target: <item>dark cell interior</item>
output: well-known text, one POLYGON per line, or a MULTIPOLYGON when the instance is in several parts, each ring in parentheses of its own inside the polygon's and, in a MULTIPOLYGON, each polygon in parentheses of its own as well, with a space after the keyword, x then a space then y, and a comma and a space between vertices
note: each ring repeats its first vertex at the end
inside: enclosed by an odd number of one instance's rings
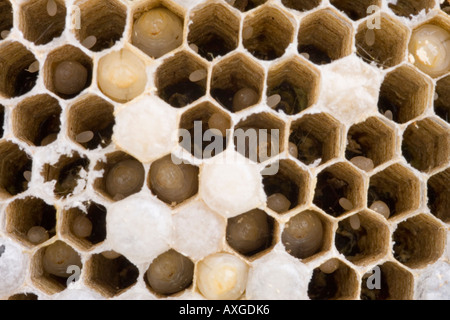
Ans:
POLYGON ((340 253, 344 254, 346 257, 351 258, 363 253, 364 248, 361 244, 363 238, 367 237, 367 233, 364 227, 359 228, 361 229, 355 230, 351 227, 349 222, 346 220, 338 224, 339 226, 336 232, 335 243, 336 247, 340 253))
POLYGON ((181 108, 195 101, 204 95, 206 92, 205 88, 187 79, 183 81, 168 86, 161 90, 160 97, 172 106, 176 108, 181 108))
POLYGON ((346 211, 339 203, 339 200, 346 197, 349 192, 349 186, 347 182, 343 180, 337 178, 329 172, 324 172, 319 174, 316 188, 314 198, 314 203, 321 208, 326 212, 332 216, 336 217, 342 214, 346 211))
POLYGON ((380 289, 375 288, 371 289, 368 288, 367 284, 372 282, 369 278, 374 274, 372 273, 368 273, 364 275, 362 279, 361 294, 361 300, 387 300, 389 297, 389 285, 386 279, 386 276, 381 267, 380 269, 381 275, 380 284, 380 289))
POLYGON ((374 186, 370 186, 368 190, 368 207, 369 207, 376 201, 381 201, 383 202, 389 207, 390 211, 390 216, 394 216, 396 213, 396 204, 398 200, 396 195, 391 192, 374 186))
POLYGON ((315 138, 311 131, 295 130, 290 137, 290 142, 294 143, 298 149, 298 159, 304 163, 308 165, 313 163, 318 159, 323 158, 323 146, 322 142, 315 138))
POLYGON ((332 62, 332 60, 328 53, 318 47, 311 44, 306 44, 308 45, 300 45, 298 48, 299 53, 307 53, 309 56, 309 60, 318 65, 322 65, 327 64, 332 62))
POLYGON ((284 82, 268 91, 268 97, 278 94, 281 98, 280 103, 274 108, 278 111, 282 111, 288 115, 294 115, 299 113, 304 110, 308 107, 308 94, 301 88, 295 87, 290 83, 284 80, 284 82))
POLYGON ((290 210, 298 205, 299 191, 299 186, 292 180, 287 176, 278 172, 278 174, 269 176, 264 176, 263 180, 264 190, 268 197, 276 193, 280 193, 284 195, 291 203, 290 210))
POLYGON ((338 292, 338 287, 337 280, 334 273, 330 274, 326 274, 319 269, 315 269, 313 273, 313 277, 309 284, 308 291, 308 295, 311 300, 326 300, 334 298, 338 292))

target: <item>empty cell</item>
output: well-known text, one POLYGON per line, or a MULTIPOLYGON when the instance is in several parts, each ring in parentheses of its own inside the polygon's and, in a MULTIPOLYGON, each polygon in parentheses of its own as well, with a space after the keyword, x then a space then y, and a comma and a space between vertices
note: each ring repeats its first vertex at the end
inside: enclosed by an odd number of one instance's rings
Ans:
POLYGON ((20 149, 17 145, 8 141, 0 143, 0 197, 5 198, 19 194, 27 190, 31 171, 32 165, 31 157, 24 151, 20 149), (29 171, 30 173, 24 173, 29 171))
POLYGON ((243 45, 252 55, 261 60, 273 60, 282 56, 289 45, 293 40, 294 28, 290 20, 291 18, 275 7, 271 7, 265 6, 255 12, 244 21, 243 32, 243 45))
POLYGON ((1 0, 0 3, 0 41, 7 36, 10 30, 13 26, 13 11, 12 6, 9 0, 1 0))
POLYGON ((435 0, 399 0, 395 3, 389 3, 389 7, 396 15, 406 17, 413 18, 410 16, 418 15, 421 11, 425 10, 425 13, 429 11, 433 8, 435 4, 435 0))
POLYGON ((71 106, 68 113, 69 129, 69 137, 75 142, 80 144, 87 149, 105 148, 111 143, 111 139, 115 122, 114 115, 114 106, 108 102, 94 95, 90 95, 83 98, 71 106))
POLYGON ((7 98, 17 97, 25 94, 33 89, 36 83, 39 73, 38 71, 33 70, 29 70, 30 66, 37 61, 35 55, 18 42, 6 42, 0 46, 0 65, 2 72, 0 75, 0 94, 7 98))
POLYGON ((402 151, 404 158, 415 168, 421 171, 430 172, 436 168, 447 164, 450 154, 450 134, 447 128, 431 118, 427 118, 427 119, 415 122, 409 125, 403 134, 402 151))
POLYGON ((402 66, 387 74, 381 86, 378 104, 378 108, 380 113, 389 119, 399 123, 405 123, 421 115, 426 109, 432 95, 432 85, 431 81, 418 72, 415 68, 408 66, 402 66))
POLYGON ((289 115, 294 115, 299 113, 311 106, 317 101, 319 93, 320 72, 312 65, 303 61, 297 57, 279 63, 270 69, 267 82, 268 88, 267 94, 269 107, 289 115), (277 103, 269 103, 274 96, 279 96, 277 103))
POLYGON ((118 295, 126 291, 136 284, 139 274, 139 270, 129 261, 123 255, 112 259, 105 258, 102 254, 95 254, 90 257, 85 266, 86 272, 86 284, 90 287, 104 296, 110 298, 118 295))
POLYGON ((373 28, 371 23, 361 23, 358 28, 356 36, 356 43, 357 55, 369 64, 374 63, 381 68, 388 68, 396 65, 403 61, 407 46, 408 29, 401 23, 384 13, 381 13, 380 24, 382 28, 373 28), (371 34, 371 41, 369 41, 368 33, 371 34))
POLYGON ((350 22, 335 11, 330 9, 322 9, 307 16, 302 20, 298 36, 298 52, 305 55, 312 62, 319 65, 327 64, 335 60, 345 57, 351 53, 352 37, 352 27, 350 22))
POLYGON ((444 252, 446 239, 446 229, 431 216, 424 214, 420 214, 399 224, 392 236, 394 244, 393 249, 394 257, 403 264, 411 268, 422 268, 437 261, 444 252))
POLYGON ((335 300, 354 299, 358 289, 358 282, 356 272, 346 264, 338 260, 334 259, 326 262, 314 270, 313 274, 308 287, 308 295, 311 300, 335 300), (333 271, 324 269, 325 265, 331 261, 337 263, 337 268, 333 271), (323 268, 326 272, 322 271, 323 268))
POLYGON ((427 187, 428 193, 428 206, 432 214, 446 223, 450 223, 450 168, 431 177, 428 181, 427 187))
POLYGON ((90 86, 92 78, 92 69, 93 67, 91 58, 84 53, 79 49, 70 45, 66 45, 51 52, 47 57, 44 67, 44 82, 47 88, 48 89, 64 99, 70 99, 75 97, 85 89, 90 86))
POLYGON ((365 265, 383 258, 388 252, 389 240, 390 232, 380 216, 373 215, 364 211, 348 218, 340 222, 335 237, 335 245, 339 252, 343 254, 348 260, 358 265, 365 265))
POLYGON ((201 59, 186 52, 181 52, 164 61, 166 62, 157 69, 155 82, 158 89, 158 94, 162 99, 175 108, 181 108, 186 106, 197 100, 206 94, 207 80, 207 65, 201 59), (201 77, 191 77, 191 74, 197 71, 202 71, 205 76, 201 77))
POLYGON ((87 48, 96 52, 112 47, 115 43, 121 39, 125 28, 126 20, 126 7, 118 1, 114 0, 92 0, 88 1, 76 1, 79 11, 74 11, 72 18, 79 24, 79 28, 75 28, 75 34, 79 42, 87 48))
POLYGON ((232 13, 225 5, 212 3, 212 4, 196 11, 192 14, 191 19, 192 23, 189 28, 188 43, 196 48, 198 53, 204 58, 211 61, 217 57, 222 56, 236 49, 239 41, 239 34, 240 22, 239 17, 232 13))
POLYGON ((233 112, 238 112, 248 108, 260 102, 261 94, 264 84, 264 72, 259 65, 242 54, 238 53, 231 56, 227 57, 214 66, 212 74, 211 87, 211 94, 213 98, 225 108, 233 112))
POLYGON ((48 204, 43 200, 33 197, 28 197, 23 199, 18 199, 7 206, 6 213, 6 232, 21 242, 29 246, 39 245, 55 235, 56 233, 56 210, 54 206, 48 204))
POLYGON ((292 123, 290 133, 289 142, 293 143, 297 148, 297 159, 308 165, 313 164, 317 162, 322 164, 338 156, 339 152, 340 126, 339 122, 329 115, 324 113, 307 115, 306 115, 292 123))
POLYGON ((331 166, 320 172, 317 178, 317 182, 313 202, 319 207, 327 213, 335 217, 337 217, 360 206, 362 202, 362 193, 363 183, 362 178, 358 172, 346 163, 339 163, 331 166))
POLYGON ((379 0, 331 0, 331 4, 335 6, 338 9, 342 11, 350 18, 355 21, 363 18, 373 13, 374 11, 372 6, 381 7, 381 1, 379 0))
POLYGON ((226 2, 239 10, 244 12, 255 8, 265 3, 268 0, 225 0, 226 2))
POLYGON ((282 0, 283 5, 287 7, 288 8, 297 10, 302 12, 304 11, 308 11, 320 5, 321 1, 322 0, 305 0, 301 1, 295 0, 282 0))
POLYGON ((447 76, 437 82, 436 87, 434 98, 434 107, 435 113, 443 119, 448 123, 450 123, 450 76, 447 76))
POLYGON ((86 184, 87 172, 89 165, 89 160, 85 157, 80 155, 75 151, 72 155, 62 155, 55 164, 45 164, 41 173, 46 182, 57 180, 54 189, 54 193, 57 198, 64 198, 69 196, 75 192, 78 193, 84 191, 86 184))
POLYGON ((370 171, 375 167, 393 158, 395 150, 395 133, 392 128, 383 123, 382 121, 375 117, 372 117, 365 121, 354 125, 349 130, 347 137, 346 158, 355 165, 361 169, 366 171, 370 171))
POLYGON ((14 109, 12 114, 13 122, 13 127, 15 135, 22 140, 33 146, 45 146, 55 141, 60 130, 60 124, 61 108, 58 101, 54 98, 46 94, 40 94, 26 99, 19 103, 14 109))
POLYGON ((61 36, 65 28, 66 12, 65 2, 60 0, 33 0, 24 3, 21 8, 19 18, 19 27, 26 39, 33 42, 37 45, 44 45, 61 36))
POLYGON ((409 300, 413 299, 414 283, 414 278, 412 274, 397 263, 393 262, 387 262, 382 265, 374 267, 362 277, 361 288, 361 292, 360 296, 361 300, 409 300))

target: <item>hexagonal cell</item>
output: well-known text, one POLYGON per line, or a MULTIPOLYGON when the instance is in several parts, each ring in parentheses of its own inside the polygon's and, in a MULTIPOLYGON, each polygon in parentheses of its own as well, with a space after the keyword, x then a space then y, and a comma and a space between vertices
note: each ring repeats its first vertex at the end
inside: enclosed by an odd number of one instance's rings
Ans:
POLYGON ((117 151, 106 155, 106 162, 102 161, 98 162, 93 170, 99 171, 103 170, 103 175, 95 180, 93 185, 95 190, 100 193, 109 200, 118 201, 138 192, 142 189, 145 179, 145 169, 141 162, 140 162, 133 157, 121 151, 117 151))
POLYGON ((190 109, 182 115, 180 123, 180 145, 194 156, 200 159, 210 158, 224 151, 227 147, 227 138, 228 134, 231 129, 231 117, 220 108, 208 101, 200 104, 190 109))
POLYGON ((244 12, 255 8, 267 2, 267 0, 225 0, 226 2, 239 10, 244 12))
POLYGON ((27 190, 29 181, 31 177, 32 160, 26 152, 20 149, 20 147, 13 143, 8 141, 0 143, 0 198, 5 198, 19 194, 27 190))
POLYGON ((355 21, 363 18, 374 12, 370 7, 375 6, 381 7, 381 1, 379 0, 330 0, 331 4, 337 8, 342 11, 350 18, 355 21))
POLYGON ((306 204, 308 197, 309 181, 309 177, 308 173, 303 171, 293 160, 281 160, 276 174, 263 176, 263 183, 265 192, 267 196, 267 207, 280 214, 282 214, 300 205, 306 204))
POLYGON ((208 77, 207 66, 203 61, 187 52, 180 52, 165 61, 157 70, 155 82, 158 89, 158 95, 165 101, 175 108, 181 108, 197 100, 206 94, 207 80, 208 77))
POLYGON ((308 295, 311 300, 340 300, 355 299, 358 289, 358 280, 356 272, 346 264, 336 259, 331 259, 326 262, 314 270, 313 275, 308 287, 308 295))
POLYGON ((352 48, 352 26, 350 22, 335 11, 330 9, 325 9, 314 12, 302 19, 298 36, 298 52, 314 63, 319 65, 326 64, 351 54, 352 48))
POLYGON ((233 112, 237 112, 252 106, 260 102, 261 98, 261 94, 264 84, 264 70, 258 64, 242 54, 238 53, 224 59, 214 66, 212 73, 211 88, 211 94, 215 100, 227 109, 233 112))
POLYGON ((38 250, 31 259, 31 280, 36 288, 50 295, 60 292, 67 288, 67 279, 73 272, 67 273, 69 267, 73 267, 77 268, 81 271, 83 267, 79 253, 65 243, 59 240, 51 244, 38 250))
POLYGON ((123 256, 111 255, 107 252, 104 253, 92 255, 90 259, 86 262, 85 267, 87 276, 86 281, 87 285, 104 296, 110 298, 120 294, 127 290, 136 284, 139 275, 139 271, 136 266, 135 266, 123 256))
POLYGON ((414 284, 414 276, 409 272, 396 263, 392 262, 387 262, 382 265, 374 268, 363 276, 361 286, 361 294, 360 296, 361 300, 413 300, 414 284), (379 276, 379 282, 370 278, 373 276, 379 276), (369 283, 371 288, 369 288, 369 283))
POLYGON ((71 45, 66 45, 49 53, 45 62, 44 69, 44 82, 47 89, 53 92, 63 99, 70 99, 75 97, 91 85, 93 64, 91 58, 78 48, 71 45))
POLYGON ((58 101, 54 98, 46 94, 41 94, 26 99, 20 102, 13 110, 12 116, 14 133, 20 139, 33 146, 45 146, 55 141, 60 130, 61 120, 60 122, 61 111, 62 111, 58 101))
POLYGON ((56 183, 54 189, 55 196, 58 198, 64 198, 69 196, 75 191, 78 193, 83 191, 85 187, 87 175, 87 171, 89 166, 89 159, 84 156, 80 156, 76 151, 70 155, 62 155, 55 164, 45 164, 41 173, 44 178, 45 182, 56 180, 56 183))
POLYGON ((75 2, 79 9, 79 28, 75 28, 75 35, 82 45, 91 50, 97 52, 112 47, 117 41, 121 39, 125 28, 126 20, 126 7, 118 1, 114 0, 92 0, 88 1, 81 1, 75 2))
POLYGON ((349 211, 356 209, 362 205, 363 201, 363 191, 364 185, 363 180, 359 173, 356 170, 346 163, 341 162, 333 165, 323 170, 317 177, 317 184, 315 190, 313 202, 328 214, 337 217, 349 211))
POLYGON ((443 78, 437 82, 436 87, 434 99, 434 107, 435 113, 443 119, 448 123, 450 123, 450 76, 448 76, 443 78))
POLYGON ((6 38, 9 33, 10 30, 13 26, 13 11, 12 6, 9 0, 1 0, 0 3, 0 41, 5 38, 6 38))
POLYGON ((179 8, 169 1, 142 1, 138 6, 133 9, 133 19, 132 34, 130 42, 149 56, 156 59, 176 49, 182 45, 184 37, 184 16, 185 12, 181 12, 179 8))
POLYGON ((302 1, 294 0, 282 0, 283 5, 287 7, 288 8, 303 12, 304 11, 308 11, 312 9, 313 9, 321 4, 321 0, 306 0, 302 1))
POLYGON ((382 26, 381 28, 369 29, 369 24, 365 23, 361 23, 358 28, 356 36, 356 54, 369 64, 373 62, 380 68, 388 68, 396 65, 403 61, 407 47, 408 29, 404 25, 388 15, 381 13, 380 23, 382 26))
POLYGON ((31 301, 34 300, 38 300, 38 296, 36 294, 32 293, 17 293, 19 294, 15 294, 9 297, 8 300, 27 300, 31 301))
POLYGON ((291 18, 287 16, 281 11, 275 7, 264 6, 256 11, 244 21, 243 32, 243 45, 252 55, 261 60, 274 60, 284 55, 286 49, 293 40, 294 28, 290 20, 291 18))
POLYGON ((104 148, 108 146, 111 142, 112 135, 115 122, 114 115, 114 106, 108 102, 94 95, 89 95, 79 100, 73 105, 70 108, 68 112, 68 120, 69 124, 68 131, 69 137, 75 142, 83 146, 84 148, 92 150, 99 147, 104 148))
POLYGON ((18 199, 8 205, 6 209, 6 232, 27 246, 34 246, 46 241, 56 234, 56 211, 55 207, 48 204, 44 201, 38 198, 32 197, 28 197, 23 199, 18 199))
POLYGON ((188 41, 192 49, 198 52, 201 56, 210 61, 219 56, 223 56, 237 48, 239 41, 240 18, 233 13, 229 11, 227 7, 219 3, 212 3, 192 13, 191 18, 191 22, 189 29, 188 41))
POLYGON ((172 249, 160 255, 154 259, 145 273, 144 280, 149 290, 161 298, 173 295, 178 294, 187 289, 192 285, 194 274, 194 263, 187 257, 172 249))
POLYGON ((450 168, 431 177, 428 181, 427 187, 428 193, 428 206, 432 214, 446 223, 450 223, 450 187, 449 189, 450 181, 450 168))
POLYGON ((339 156, 340 130, 341 124, 331 116, 324 113, 318 114, 308 114, 297 120, 292 123, 290 131, 290 136, 289 141, 297 147, 297 156, 294 151, 293 156, 304 163, 308 165, 318 162, 322 164, 338 156, 339 156))
POLYGON ((384 257, 389 252, 389 242, 390 232, 387 226, 381 216, 364 211, 362 211, 340 222, 335 237, 335 245, 339 252, 345 256, 348 260, 357 265, 368 265, 384 257))
POLYGON ((82 249, 88 250, 101 243, 106 239, 106 217, 107 211, 104 206, 94 202, 89 201, 89 202, 83 204, 85 211, 84 211, 78 207, 69 208, 64 210, 62 216, 60 234, 82 249))
POLYGON ((226 239, 229 246, 237 252, 247 257, 251 257, 257 255, 259 256, 273 246, 277 240, 275 239, 274 235, 277 231, 278 227, 274 219, 266 214, 263 210, 255 209, 250 211, 229 219, 228 219, 226 231, 226 239))
POLYGON ((394 157, 396 136, 394 130, 376 117, 371 117, 365 121, 354 125, 348 130, 347 139, 346 158, 362 170, 369 171, 381 164, 386 162, 394 157), (366 159, 370 159, 370 161, 364 160, 366 159))
POLYGON ((32 0, 23 4, 20 13, 19 27, 26 39, 33 42, 37 45, 42 45, 51 42, 53 39, 61 36, 65 28, 66 12, 65 1, 57 0, 32 0))
POLYGON ((6 42, 0 46, 0 67, 3 71, 0 75, 0 95, 10 98, 20 96, 32 90, 36 83, 39 72, 34 69, 34 65, 37 61, 33 53, 26 49, 27 48, 18 42, 6 42))
POLYGON ((286 224, 281 236, 281 241, 288 253, 296 258, 300 259, 304 262, 310 261, 317 257, 321 253, 330 250, 332 245, 332 231, 333 225, 331 221, 326 218, 321 214, 311 210, 306 210, 292 217, 286 224))
POLYGON ((388 5, 389 7, 396 15, 406 17, 412 18, 412 16, 418 15, 423 9, 427 14, 435 5, 435 0, 398 0, 395 4, 390 2, 388 5))
POLYGON ((395 164, 391 166, 371 177, 368 192, 368 199, 367 204, 370 209, 373 209, 372 205, 376 202, 383 202, 389 209, 385 215, 390 218, 394 216, 400 218, 418 208, 420 203, 420 183, 413 173, 406 168, 399 164, 395 164))
POLYGON ((389 119, 399 123, 405 123, 421 115, 426 109, 432 93, 432 83, 415 69, 415 68, 408 66, 402 66, 387 74, 381 87, 378 105, 379 112, 384 115, 389 119))
POLYGON ((319 93, 320 71, 310 64, 295 56, 272 67, 269 72, 267 81, 268 89, 267 93, 269 106, 278 111, 281 111, 289 115, 294 115, 299 113, 316 103, 319 93), (277 94, 281 99, 277 97, 276 101, 280 100, 275 106, 269 102, 277 94))
POLYGON ((234 142, 236 151, 253 161, 258 162, 263 162, 283 152, 284 148, 284 140, 285 126, 283 121, 272 114, 268 113, 259 113, 257 114, 253 114, 240 122, 235 126, 234 137, 234 142))
POLYGON ((448 129, 431 118, 428 118, 423 120, 415 122, 408 126, 403 135, 402 150, 403 155, 409 164, 420 171, 429 172, 436 168, 447 164, 450 156, 450 133, 448 129))
POLYGON ((400 223, 397 228, 392 237, 394 244, 393 250, 394 256, 398 261, 411 268, 422 268, 437 261, 444 252, 446 240, 446 229, 432 217, 426 214, 421 214, 400 223))
POLYGON ((174 206, 194 196, 198 192, 199 180, 199 168, 195 166, 176 158, 171 155, 167 155, 151 164, 148 180, 148 186, 155 195, 161 200, 172 206, 174 206))

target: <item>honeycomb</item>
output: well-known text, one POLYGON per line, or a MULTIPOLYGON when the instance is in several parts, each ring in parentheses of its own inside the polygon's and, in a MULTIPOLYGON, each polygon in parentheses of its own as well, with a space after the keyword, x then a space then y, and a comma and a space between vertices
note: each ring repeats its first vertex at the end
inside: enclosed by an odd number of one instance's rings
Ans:
POLYGON ((430 76, 418 66, 408 47, 414 31, 427 24, 450 31, 450 2, 437 0, 307 0, 0 0, 0 119, 1 123, 0 158, 0 298, 15 300, 58 299, 408 299, 450 298, 450 210, 449 198, 450 173, 450 67, 430 76), (248 128, 278 130, 279 150, 266 158, 246 161, 247 154, 237 154, 234 140, 225 135, 219 140, 225 151, 199 157, 206 145, 184 144, 177 135, 180 129, 193 133, 197 122, 206 128, 215 114, 232 136, 236 130, 248 128), (158 57, 148 54, 133 38, 135 22, 149 10, 163 7, 182 20, 183 33, 176 47, 158 57), (118 52, 134 61, 130 68, 146 83, 124 99, 103 87, 101 64, 118 52), (189 179, 189 193, 170 195, 154 181, 155 170, 172 156, 184 161, 181 168, 189 179), (45 266, 51 248, 64 247, 78 258, 79 279, 68 285, 67 278, 51 274, 45 266), (133 170, 144 175, 127 195, 111 191, 108 174, 126 160, 133 164, 133 170), (76 93, 61 90, 54 71, 65 60, 85 70, 84 79, 76 93), (184 280, 178 288, 169 288, 158 282, 157 273, 169 272, 158 265, 168 260, 181 261, 184 280), (234 288, 228 293, 214 293, 214 275, 223 282, 229 264, 236 267, 234 288), (238 110, 233 106, 233 96, 244 87, 255 93, 254 100, 238 110), (253 244, 242 238, 246 222, 255 224, 253 234, 261 235, 253 244), (46 237, 36 243, 28 232, 33 226, 45 230, 46 237), (377 267, 381 278, 380 288, 370 288, 368 280, 377 267), (281 194, 287 202, 276 208, 268 203, 273 194, 281 194), (87 237, 74 227, 87 220, 90 227, 87 237), (298 235, 302 220, 314 230, 298 235), (224 164, 220 161, 232 154, 239 161, 224 164), (204 271, 206 265, 218 270, 216 275, 204 271), (388 215, 376 209, 381 200, 388 215), (379 21, 381 28, 370 28, 372 22, 379 21), (278 169, 270 174, 264 171, 272 166, 278 169), (365 165, 353 160, 361 156, 365 165))

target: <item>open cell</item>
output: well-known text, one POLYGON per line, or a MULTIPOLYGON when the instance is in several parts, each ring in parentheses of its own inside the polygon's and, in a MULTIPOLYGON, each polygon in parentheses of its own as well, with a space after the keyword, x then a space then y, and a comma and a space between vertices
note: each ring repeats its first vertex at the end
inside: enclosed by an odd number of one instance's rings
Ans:
POLYGON ((234 7, 239 10, 244 12, 255 8, 267 2, 267 0, 225 0, 226 2, 234 7))
POLYGON ((444 222, 448 224, 450 223, 450 182, 450 169, 446 170, 436 174, 429 179, 427 184, 428 194, 428 206, 432 214, 444 222))
POLYGON ((350 18, 355 21, 363 18, 373 13, 372 6, 381 7, 381 0, 330 0, 331 4, 335 6, 338 9, 342 11, 350 18))
POLYGON ((13 127, 15 135, 22 140, 33 146, 45 146, 55 141, 60 130, 60 124, 61 108, 58 101, 54 98, 46 94, 40 94, 26 99, 19 103, 16 108, 14 108, 12 116, 13 122, 13 127))
POLYGON ((436 87, 434 99, 434 107, 435 113, 443 119, 448 123, 450 123, 450 76, 447 76, 437 82, 436 87))
POLYGON ((427 118, 427 119, 415 122, 408 126, 403 135, 402 150, 403 155, 410 165, 421 171, 427 172, 431 172, 436 168, 440 167, 448 163, 450 155, 450 132, 447 128, 431 118, 427 118))
POLYGON ((10 30, 13 26, 13 11, 12 6, 9 0, 1 0, 0 3, 0 41, 7 36, 10 30))
POLYGON ((381 13, 380 23, 383 28, 373 28, 369 23, 361 23, 357 31, 356 40, 357 55, 369 64, 373 62, 380 68, 390 68, 402 62, 404 58, 407 46, 408 29, 404 25, 388 15, 381 13))
POLYGON ((319 65, 327 64, 351 54, 352 38, 352 26, 349 21, 334 10, 330 9, 324 9, 315 12, 307 16, 302 20, 298 36, 298 52, 309 59, 312 62, 319 65))
POLYGON ((24 3, 21 8, 20 13, 19 27, 23 33, 26 39, 33 42, 37 45, 44 45, 61 36, 65 28, 66 12, 65 2, 61 0, 32 0, 24 3))
POLYGON ((0 143, 0 198, 6 198, 20 194, 28 189, 29 180, 31 177, 32 160, 30 156, 17 145, 8 141, 0 143))
POLYGON ((84 97, 71 106, 68 113, 68 120, 69 124, 68 133, 70 138, 75 142, 90 150, 98 148, 98 147, 105 148, 111 143, 111 139, 115 122, 114 115, 114 106, 108 102, 94 95, 91 95, 84 97))
POLYGON ((6 42, 0 46, 0 67, 2 71, 0 75, 0 94, 7 98, 17 97, 27 93, 33 89, 37 80, 39 72, 38 70, 31 70, 30 66, 38 63, 33 53, 31 52, 24 46, 18 42, 6 42))
POLYGON ((444 252, 446 240, 446 229, 431 216, 424 214, 420 214, 399 224, 392 236, 394 244, 393 250, 394 256, 401 263, 411 268, 422 268, 437 261, 444 252))
POLYGON ((409 17, 417 15, 422 11, 428 12, 433 8, 435 4, 435 0, 399 0, 395 3, 389 3, 389 7, 396 15, 404 17, 409 17))
POLYGON ((282 0, 283 5, 287 7, 288 8, 296 10, 302 12, 311 10, 315 8, 321 4, 321 0, 306 0, 302 1, 294 0, 282 0))
POLYGON ((188 41, 191 47, 195 49, 202 57, 210 61, 214 60, 216 57, 223 56, 236 49, 239 41, 239 34, 240 22, 239 17, 232 13, 225 5, 213 3, 192 13, 191 19, 192 23, 189 28, 188 41))
POLYGON ((269 107, 289 115, 294 115, 299 113, 316 103, 319 95, 320 73, 312 64, 305 62, 298 57, 294 57, 284 61, 274 66, 270 69, 267 82, 268 88, 267 94, 269 107), (272 98, 280 101, 274 105, 270 103, 272 98))
POLYGON ((310 165, 316 162, 323 164, 339 155, 339 146, 341 127, 340 123, 331 116, 324 113, 318 114, 308 114, 293 122, 291 126, 289 142, 293 144, 297 147, 296 158, 305 164, 310 165))
POLYGON ((264 6, 256 11, 244 21, 243 32, 243 45, 252 55, 261 60, 273 60, 279 58, 284 55, 286 49, 292 41, 294 36, 294 28, 290 20, 293 19, 275 7, 264 6))
POLYGON ((426 109, 432 95, 432 82, 426 78, 414 68, 409 66, 402 66, 386 75, 381 87, 378 103, 379 112, 389 119, 399 123, 405 123, 421 115, 426 109))
POLYGON ((211 86, 211 94, 213 98, 225 108, 233 112, 238 112, 248 108, 259 103, 261 99, 261 94, 264 84, 264 70, 258 64, 242 54, 235 54, 225 58, 213 67, 211 86))
POLYGON ((79 24, 79 28, 74 29, 77 38, 82 45, 91 50, 97 52, 112 47, 115 43, 121 39, 125 28, 126 20, 126 7, 118 1, 114 0, 91 0, 87 1, 78 1, 77 4, 79 11, 74 11, 74 15, 73 19, 79 24))
POLYGON ((41 199, 33 197, 26 197, 28 198, 18 199, 7 206, 6 213, 6 232, 22 243, 28 246, 34 246, 42 243, 53 237, 56 233, 56 210, 54 206, 48 204, 41 199))
POLYGON ((207 81, 208 79, 207 66, 201 59, 186 52, 181 52, 166 60, 157 70, 155 82, 158 89, 158 94, 162 99, 175 108, 182 108, 194 102, 206 94, 207 81))
POLYGON ((8 300, 29 301, 38 300, 38 296, 36 294, 32 293, 17 293, 19 294, 15 294, 9 297, 8 300))

